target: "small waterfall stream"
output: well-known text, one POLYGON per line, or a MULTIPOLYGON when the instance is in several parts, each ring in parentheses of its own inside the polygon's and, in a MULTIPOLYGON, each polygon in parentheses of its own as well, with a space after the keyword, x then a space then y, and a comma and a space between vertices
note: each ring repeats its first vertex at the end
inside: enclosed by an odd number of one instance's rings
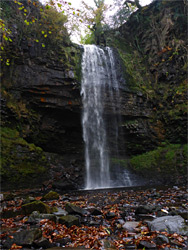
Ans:
MULTIPOLYGON (((86 181, 85 186, 86 189, 92 189, 114 187, 114 182, 110 172, 111 143, 109 143, 109 136, 111 141, 113 141, 113 151, 117 157, 118 155, 118 142, 119 130, 118 125, 120 121, 119 108, 118 104, 120 96, 119 91, 119 85, 115 68, 115 63, 112 49, 108 48, 103 49, 94 45, 84 45, 84 51, 82 61, 82 80, 81 93, 83 105, 82 121, 83 133, 83 137, 85 144, 86 181), (111 116, 110 121, 106 119, 106 114, 108 113, 105 109, 105 101, 109 101, 110 111, 114 116, 111 116)), ((128 172, 122 174, 125 176, 119 185, 115 179, 115 185, 119 186, 121 185, 130 186, 131 183, 128 172)))

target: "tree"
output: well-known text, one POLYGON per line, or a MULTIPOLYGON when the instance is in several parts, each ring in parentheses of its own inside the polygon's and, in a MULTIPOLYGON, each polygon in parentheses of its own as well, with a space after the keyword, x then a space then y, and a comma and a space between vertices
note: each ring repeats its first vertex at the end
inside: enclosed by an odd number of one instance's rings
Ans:
POLYGON ((141 6, 139 2, 139 0, 127 0, 123 2, 121 1, 123 0, 114 0, 114 6, 112 6, 113 8, 115 7, 118 9, 112 17, 112 22, 111 26, 115 28, 119 27, 120 26, 124 23, 126 22, 126 21, 132 13, 136 10, 141 8, 141 6))
MULTIPOLYGON (((105 23, 105 13, 107 10, 107 6, 104 1, 105 0, 94 0, 94 1, 96 8, 94 8, 90 6, 83 1, 82 2, 84 8, 84 12, 82 14, 84 13, 84 18, 90 31, 90 37, 92 37, 92 39, 89 39, 89 35, 87 31, 86 34, 87 32, 87 37, 90 42, 92 42, 96 44, 100 44, 101 40, 104 40, 103 34, 103 30, 105 23)), ((82 36, 82 41, 84 40, 82 36)))
POLYGON ((128 6, 128 4, 134 5, 139 9, 142 7, 139 2, 139 0, 127 0, 123 3, 128 6))

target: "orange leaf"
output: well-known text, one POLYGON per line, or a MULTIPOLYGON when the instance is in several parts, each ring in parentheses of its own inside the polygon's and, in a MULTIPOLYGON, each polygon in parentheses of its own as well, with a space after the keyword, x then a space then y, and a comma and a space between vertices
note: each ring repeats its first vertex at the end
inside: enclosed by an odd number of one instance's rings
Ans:
POLYGON ((11 247, 11 249, 20 249, 24 247, 17 245, 14 243, 11 247))

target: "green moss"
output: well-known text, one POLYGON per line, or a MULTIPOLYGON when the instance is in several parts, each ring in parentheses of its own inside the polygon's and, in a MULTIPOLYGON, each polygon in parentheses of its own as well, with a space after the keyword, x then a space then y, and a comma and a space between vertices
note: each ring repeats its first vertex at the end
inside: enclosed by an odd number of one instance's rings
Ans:
POLYGON ((118 51, 123 63, 125 67, 125 78, 129 87, 132 91, 142 91, 147 93, 147 92, 152 90, 151 85, 150 75, 145 62, 145 58, 139 54, 138 50, 137 50, 128 44, 126 39, 122 38, 122 36, 118 35, 116 37, 116 33, 120 34, 117 32, 114 34, 109 35, 107 42, 108 45, 117 48, 118 51))
POLYGON ((26 214, 30 214, 34 211, 37 211, 41 213, 47 213, 47 214, 51 213, 51 208, 47 205, 44 203, 40 201, 36 201, 29 203, 22 206, 23 212, 26 214))
POLYGON ((42 199, 43 200, 52 200, 59 199, 59 194, 57 192, 51 191, 45 195, 44 196, 42 199))
POLYGON ((187 154, 185 153, 187 149, 187 145, 174 144, 170 144, 162 147, 158 147, 158 148, 152 151, 139 155, 135 156, 130 159, 130 164, 133 169, 138 172, 145 172, 149 171, 155 173, 155 172, 162 173, 171 174, 169 173, 180 174, 185 174, 187 165, 186 163, 187 161, 187 154))
POLYGON ((6 181, 8 183, 14 183, 18 186, 24 183, 27 185, 27 182, 31 181, 36 182, 36 180, 46 173, 48 166, 46 158, 41 148, 37 147, 33 144, 30 144, 20 137, 19 133, 17 130, 6 127, 3 127, 1 130, 2 139, 1 160, 1 165, 0 163, 2 181, 6 181))
POLYGON ((127 167, 128 163, 128 160, 127 159, 123 159, 113 158, 111 160, 112 164, 117 164, 124 167, 127 167))

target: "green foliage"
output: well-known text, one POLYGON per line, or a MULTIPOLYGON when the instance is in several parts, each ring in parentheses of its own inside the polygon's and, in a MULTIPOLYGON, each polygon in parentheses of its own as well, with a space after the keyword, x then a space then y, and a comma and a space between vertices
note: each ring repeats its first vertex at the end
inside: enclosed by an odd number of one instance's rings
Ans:
POLYGON ((94 44, 95 42, 95 37, 94 32, 90 31, 91 32, 87 32, 85 36, 82 36, 81 34, 80 43, 83 44, 94 44))
POLYGON ((138 172, 147 172, 147 171, 155 173, 155 172, 168 174, 170 173, 175 174, 179 173, 180 174, 186 174, 187 160, 187 145, 173 144, 163 144, 162 146, 152 151, 139 155, 135 156, 130 159, 130 164, 133 169, 138 172))
POLYGON ((104 37, 105 18, 105 13, 107 9, 107 5, 104 2, 104 0, 96 0, 95 3, 96 7, 94 8, 88 5, 83 1, 83 5, 84 11, 83 9, 82 14, 84 21, 84 22, 88 29, 86 31, 86 36, 85 38, 81 36, 81 42, 85 43, 83 44, 88 44, 92 43, 97 44, 99 45, 104 38, 103 35, 104 37))
POLYGON ((125 1, 122 2, 121 0, 114 0, 114 5, 112 7, 114 10, 114 6, 118 7, 117 11, 113 14, 112 18, 112 22, 111 26, 114 28, 117 28, 127 21, 131 14, 137 9, 135 3, 128 3, 125 1))
POLYGON ((20 45, 21 45, 23 40, 28 42, 29 47, 36 42, 44 49, 53 48, 59 48, 58 44, 66 44, 70 43, 70 39, 65 25, 67 18, 62 12, 57 12, 57 10, 53 7, 46 8, 39 3, 41 2, 30 0, 32 1, 10 1, 2 0, 2 5, 3 19, 0 19, 0 27, 3 33, 1 44, 1 60, 3 65, 10 66, 13 62, 14 58, 18 57, 20 45))
POLYGON ((137 50, 136 50, 131 46, 127 44, 126 40, 122 38, 118 32, 116 32, 114 36, 114 34, 110 35, 107 41, 107 45, 115 47, 118 51, 126 70, 125 74, 126 74, 125 78, 127 79, 127 85, 128 83, 130 89, 134 91, 141 91, 146 93, 147 94, 151 94, 152 90, 153 91, 151 83, 150 75, 147 67, 148 67, 146 63, 145 62, 145 58, 142 57, 137 50))

